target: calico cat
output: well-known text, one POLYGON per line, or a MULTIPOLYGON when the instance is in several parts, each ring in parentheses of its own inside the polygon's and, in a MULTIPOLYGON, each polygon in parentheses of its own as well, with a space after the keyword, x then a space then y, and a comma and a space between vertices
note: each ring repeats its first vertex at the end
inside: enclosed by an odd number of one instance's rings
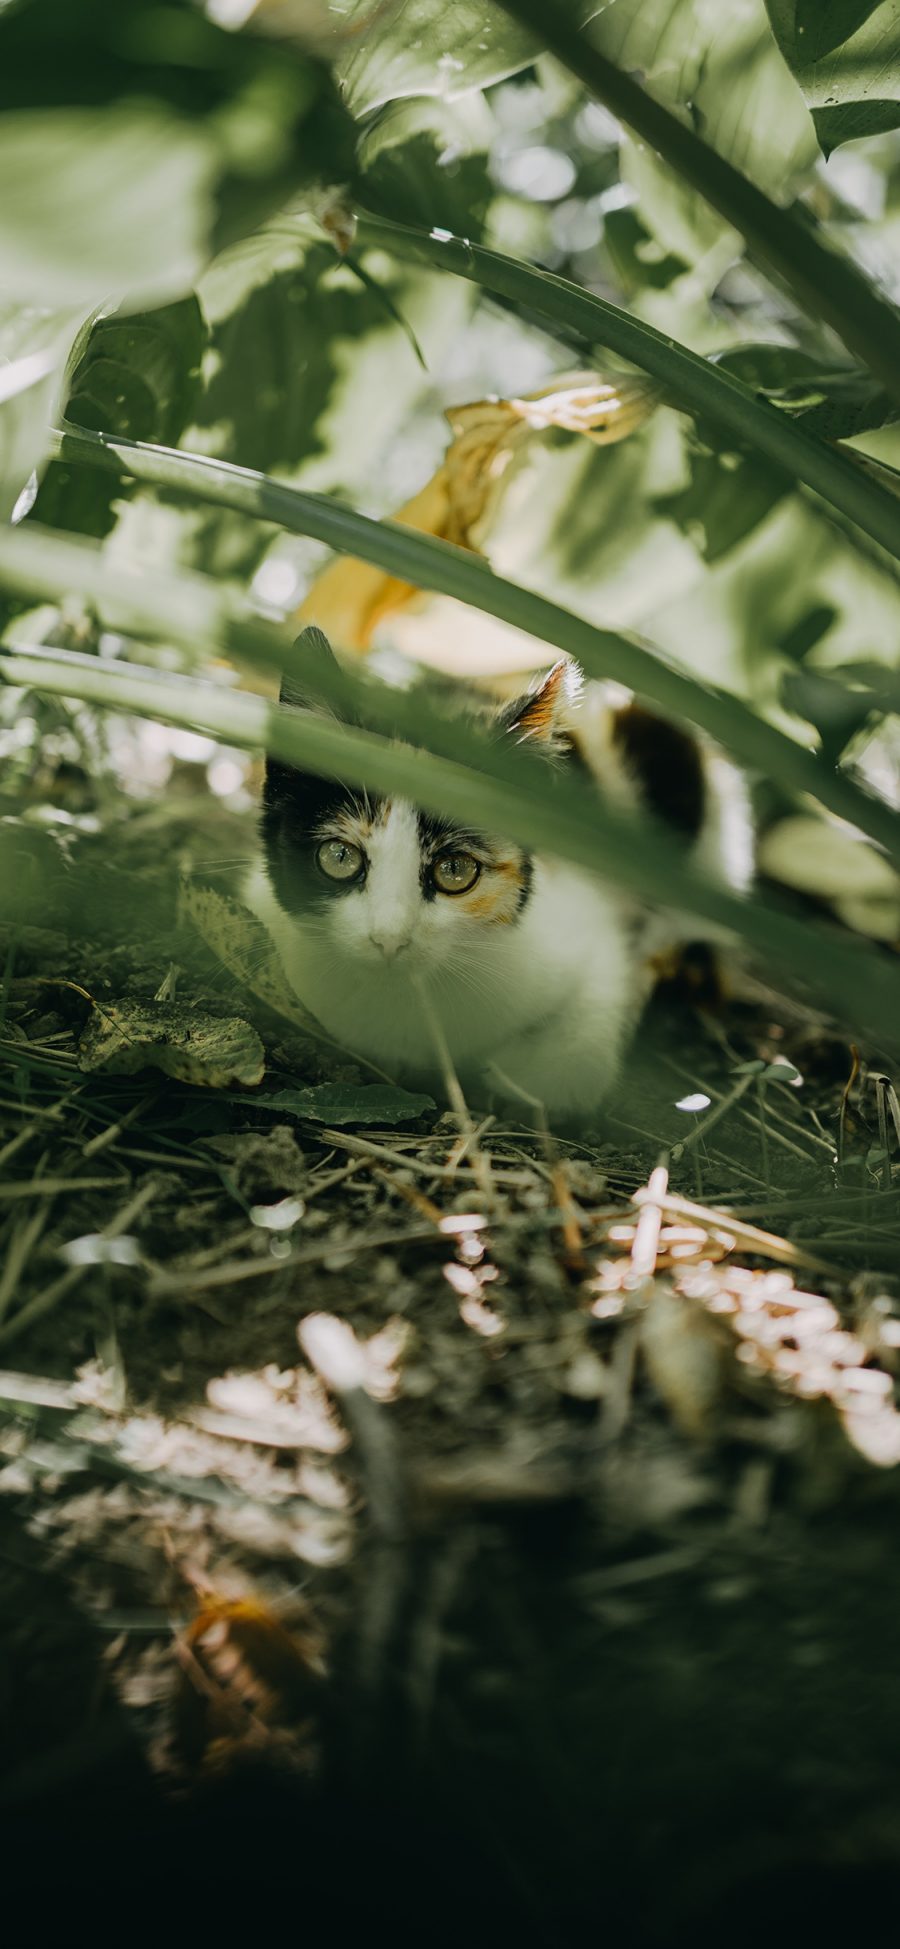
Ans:
MULTIPOLYGON (((585 1115, 608 1094, 653 981, 651 962, 687 932, 673 916, 653 916, 633 898, 582 869, 422 810, 401 798, 377 799, 269 759, 265 776, 261 824, 262 856, 246 890, 249 903, 270 929, 291 985, 330 1035, 398 1079, 435 1084, 438 1061, 421 994, 424 986, 464 1089, 537 1099, 551 1112, 585 1115)), ((741 781, 724 759, 684 730, 632 704, 611 710, 603 685, 588 682, 563 658, 522 698, 494 713, 498 733, 545 745, 587 768, 602 795, 615 806, 646 809, 674 829, 704 871, 736 889, 746 887, 751 871, 750 821, 741 781)), ((332 655, 323 633, 309 628, 298 643, 302 654, 332 655)), ((296 678, 281 697, 297 704, 296 678)))

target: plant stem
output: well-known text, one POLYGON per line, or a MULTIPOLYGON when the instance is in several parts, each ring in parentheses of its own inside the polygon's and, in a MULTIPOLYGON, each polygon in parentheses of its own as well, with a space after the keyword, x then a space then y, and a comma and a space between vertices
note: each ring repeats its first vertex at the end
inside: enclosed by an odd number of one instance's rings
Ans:
POLYGON ((400 257, 454 272, 547 321, 548 327, 609 348, 655 378, 664 387, 669 404, 721 427, 731 445, 755 447, 782 469, 820 495, 896 558, 900 560, 900 501, 844 453, 810 435, 785 412, 745 387, 737 378, 632 315, 551 272, 528 265, 444 231, 425 231, 366 212, 359 212, 359 243, 379 246, 400 257))
MULTIPOLYGON (((619 681, 668 713, 694 723, 731 751, 743 766, 778 779, 790 793, 807 793, 870 836, 900 863, 900 822, 892 810, 728 694, 698 682, 633 639, 592 625, 536 593, 496 575, 486 561, 470 552, 389 521, 378 522, 321 495, 305 493, 229 463, 68 429, 55 437, 57 453, 68 460, 82 460, 280 525, 289 532, 312 535, 414 584, 455 597, 520 628, 574 657, 590 677, 619 681)), ((117 616, 127 579, 140 603, 140 620, 120 626, 158 638, 167 634, 190 649, 220 633, 230 603, 228 633, 232 652, 259 662, 263 643, 269 661, 283 666, 289 655, 282 631, 250 618, 250 605, 199 575, 141 578, 117 571, 117 616), (167 616, 166 628, 153 625, 154 602, 167 616)), ((53 562, 37 548, 37 531, 24 525, 0 532, 0 585, 53 600, 76 591, 99 601, 104 583, 98 552, 53 535, 53 562)))
POLYGON ((476 771, 448 757, 412 747, 312 712, 300 712, 218 684, 68 652, 25 648, 0 652, 0 679, 199 730, 245 750, 263 747, 286 762, 381 793, 401 792, 426 808, 459 817, 488 831, 502 832, 534 852, 566 859, 642 900, 692 913, 742 936, 750 945, 830 1003, 853 1027, 887 1045, 897 1046, 900 1017, 900 972, 888 957, 781 914, 759 902, 748 903, 699 876, 669 834, 613 813, 581 779, 549 773, 539 760, 515 745, 500 762, 487 742, 483 768, 476 771))
POLYGON ((505 12, 528 29, 620 120, 627 125, 743 235, 751 254, 762 268, 783 282, 806 314, 831 326, 851 353, 871 370, 895 399, 900 399, 900 315, 848 258, 829 247, 810 222, 800 221, 778 205, 628 74, 605 57, 586 32, 577 29, 563 0, 500 0, 505 12))

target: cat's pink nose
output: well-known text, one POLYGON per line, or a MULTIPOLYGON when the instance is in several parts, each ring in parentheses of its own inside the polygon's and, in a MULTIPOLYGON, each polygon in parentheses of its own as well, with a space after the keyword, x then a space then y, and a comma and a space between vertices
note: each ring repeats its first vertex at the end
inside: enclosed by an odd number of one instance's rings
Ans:
POLYGON ((386 959, 392 959, 410 944, 411 937, 408 933, 401 936, 393 934, 374 934, 370 935, 374 946, 376 946, 386 959))

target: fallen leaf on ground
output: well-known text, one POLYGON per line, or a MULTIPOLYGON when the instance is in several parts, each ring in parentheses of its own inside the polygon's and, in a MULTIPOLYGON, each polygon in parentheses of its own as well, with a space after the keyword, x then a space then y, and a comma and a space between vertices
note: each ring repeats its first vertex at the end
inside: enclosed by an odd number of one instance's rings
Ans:
POLYGON ((410 1120, 435 1110, 435 1103, 431 1097, 388 1085, 324 1085, 277 1091, 265 1099, 265 1108, 338 1126, 350 1124, 391 1125, 410 1120))
POLYGON ((305 1008, 285 977, 274 941, 263 923, 238 900, 198 881, 184 880, 179 891, 179 916, 189 920, 224 967, 261 1001, 294 1024, 320 1036, 325 1033, 314 1016, 305 1008))
POLYGON ((122 1000, 102 1007, 95 1004, 78 1046, 79 1067, 85 1071, 133 1075, 146 1068, 156 1068, 179 1081, 221 1089, 236 1084, 251 1088, 261 1082, 265 1069, 263 1045, 255 1029, 240 1017, 218 1017, 191 1005, 172 1002, 122 1000))

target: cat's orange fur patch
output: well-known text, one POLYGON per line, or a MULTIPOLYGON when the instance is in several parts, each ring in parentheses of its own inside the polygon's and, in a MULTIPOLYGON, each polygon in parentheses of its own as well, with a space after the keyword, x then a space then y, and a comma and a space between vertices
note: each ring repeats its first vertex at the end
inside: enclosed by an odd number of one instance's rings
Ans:
POLYGON ((341 810, 327 822, 329 836, 333 836, 351 844, 365 847, 378 820, 379 807, 375 817, 364 812, 361 808, 352 810, 346 809, 341 810))
POLYGON ((480 879, 471 893, 461 898, 460 904, 467 915, 477 919, 486 919, 498 924, 508 924, 514 921, 519 910, 519 903, 525 880, 521 859, 493 860, 486 866, 480 879))

